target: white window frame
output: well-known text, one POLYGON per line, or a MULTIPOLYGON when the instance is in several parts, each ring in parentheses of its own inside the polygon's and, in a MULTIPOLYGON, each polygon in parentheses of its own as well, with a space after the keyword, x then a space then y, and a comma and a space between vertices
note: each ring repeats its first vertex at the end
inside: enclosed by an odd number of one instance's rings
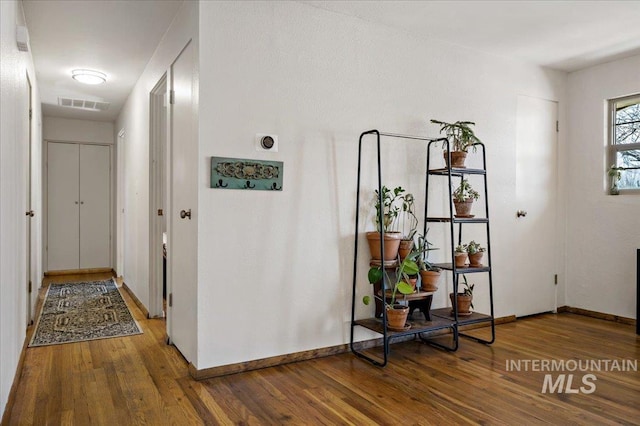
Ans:
MULTIPOLYGON (((622 151, 635 150, 640 150, 640 143, 626 144, 615 144, 615 128, 616 104, 623 103, 629 101, 636 101, 640 104, 640 93, 635 94, 623 97, 610 99, 608 101, 608 118, 607 163, 605 175, 611 165, 617 165, 617 153, 622 151)), ((624 189, 620 189, 620 194, 640 194, 640 188, 626 188, 624 189)), ((607 177, 607 190, 611 182, 609 177, 607 177)))

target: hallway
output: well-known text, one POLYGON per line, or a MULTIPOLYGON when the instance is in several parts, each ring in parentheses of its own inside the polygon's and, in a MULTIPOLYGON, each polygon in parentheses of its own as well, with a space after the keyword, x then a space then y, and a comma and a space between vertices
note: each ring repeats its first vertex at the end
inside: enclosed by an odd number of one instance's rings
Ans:
MULTIPOLYGON (((143 331, 141 335, 27 349, 23 372, 18 385, 15 402, 7 423, 11 425, 35 424, 118 425, 141 424, 161 425, 170 424, 397 424, 402 422, 445 423, 483 422, 489 424, 579 423, 584 424, 635 423, 640 415, 637 404, 640 393, 640 375, 638 371, 616 372, 597 372, 597 391, 591 394, 541 393, 544 372, 506 371, 506 360, 549 359, 635 359, 638 345, 633 326, 570 314, 536 316, 497 326, 499 339, 492 347, 463 341, 460 350, 452 354, 415 342, 393 345, 390 364, 384 370, 374 367, 349 353, 196 382, 189 376, 187 363, 173 346, 165 345, 165 320, 145 318, 126 291, 121 292, 143 331)), ((109 273, 71 277, 73 281, 109 278, 109 273)), ((47 277, 46 282, 63 281, 69 277, 47 277)))

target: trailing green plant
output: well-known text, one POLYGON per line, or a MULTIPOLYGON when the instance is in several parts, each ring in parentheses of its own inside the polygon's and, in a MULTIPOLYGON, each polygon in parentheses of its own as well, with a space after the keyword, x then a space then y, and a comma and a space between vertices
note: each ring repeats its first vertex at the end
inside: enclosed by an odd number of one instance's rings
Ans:
POLYGON ((428 228, 424 236, 418 234, 412 253, 420 270, 424 270, 438 272, 442 270, 428 261, 429 252, 434 250, 438 250, 438 248, 433 247, 432 248, 433 244, 427 240, 426 235, 429 231, 428 228))
POLYGON ((453 197, 454 201, 460 202, 464 202, 470 199, 477 200, 479 197, 479 193, 474 190, 467 179, 462 179, 460 185, 455 189, 453 193, 453 197))
MULTIPOLYGON (((409 284, 409 276, 418 274, 419 270, 418 266, 413 259, 412 256, 409 256, 403 260, 396 270, 396 279, 393 285, 391 297, 389 302, 386 301, 386 297, 381 297, 375 294, 374 297, 383 302, 387 310, 388 309, 393 309, 396 301, 396 296, 398 292, 405 295, 412 294, 414 290, 413 286, 409 284)), ((385 275, 388 282, 391 282, 385 269, 380 267, 375 266, 370 268, 368 275, 368 279, 371 284, 374 284, 380 281, 385 275)), ((367 295, 362 300, 365 305, 369 305, 371 301, 371 297, 367 295)))
POLYGON ((457 121, 454 123, 449 123, 433 119, 430 122, 440 125, 440 134, 444 133, 452 146, 452 151, 459 151, 468 152, 468 148, 472 148, 475 153, 477 149, 477 144, 481 142, 476 136, 473 130, 470 126, 474 126, 476 123, 469 121, 457 121))
POLYGON ((402 205, 401 210, 401 223, 399 224, 404 240, 413 240, 414 236, 417 233, 418 219, 415 214, 414 207, 415 200, 413 194, 409 193, 406 193, 401 196, 402 205))
POLYGON ((480 252, 484 252, 486 249, 482 247, 481 247, 480 243, 477 243, 473 240, 466 244, 466 249, 468 254, 472 255, 480 252))

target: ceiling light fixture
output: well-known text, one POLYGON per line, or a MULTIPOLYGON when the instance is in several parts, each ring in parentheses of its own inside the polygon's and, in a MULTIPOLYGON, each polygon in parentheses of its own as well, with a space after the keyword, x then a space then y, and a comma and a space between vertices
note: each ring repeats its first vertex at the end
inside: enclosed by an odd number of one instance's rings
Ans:
POLYGON ((77 81, 86 84, 94 85, 101 84, 106 82, 106 74, 97 71, 84 69, 77 69, 72 71, 72 78, 77 81))

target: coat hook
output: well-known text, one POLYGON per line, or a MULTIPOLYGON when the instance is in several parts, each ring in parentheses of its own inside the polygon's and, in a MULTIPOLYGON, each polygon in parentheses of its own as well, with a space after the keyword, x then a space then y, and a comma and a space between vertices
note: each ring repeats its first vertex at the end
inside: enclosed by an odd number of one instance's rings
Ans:
POLYGON ((229 185, 227 183, 223 183, 225 182, 221 179, 219 179, 215 186, 215 188, 225 188, 229 185))
POLYGON ((268 187, 269 189, 274 190, 282 190, 282 187, 278 187, 276 183, 277 182, 273 182, 271 187, 268 187))
POLYGON ((251 184, 251 183, 248 179, 245 184, 244 189, 251 189, 255 188, 255 184, 251 184))

